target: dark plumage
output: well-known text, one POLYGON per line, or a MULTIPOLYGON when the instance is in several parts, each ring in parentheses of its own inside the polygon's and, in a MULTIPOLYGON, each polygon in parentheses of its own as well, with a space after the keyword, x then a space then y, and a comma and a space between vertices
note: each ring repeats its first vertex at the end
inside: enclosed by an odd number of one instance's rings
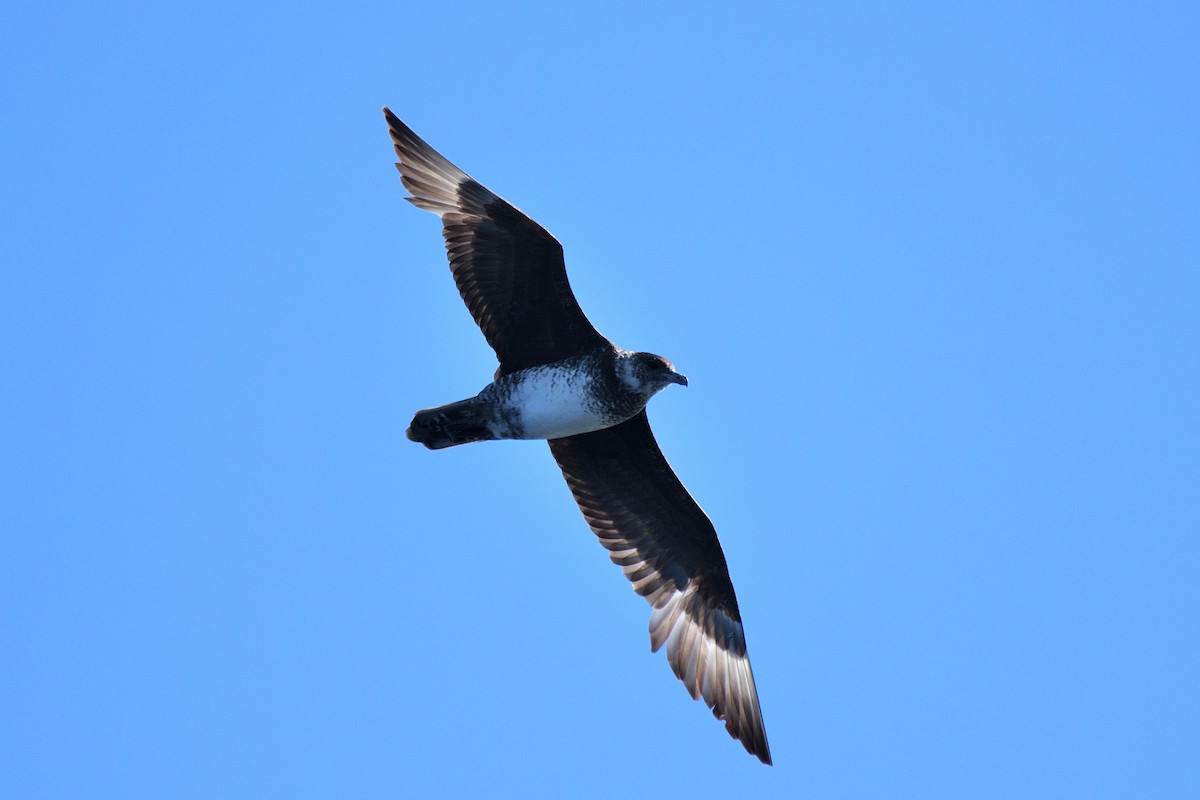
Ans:
POLYGON ((474 397, 416 413, 407 436, 433 450, 486 439, 545 438, 588 524, 633 585, 652 607, 650 630, 653 651, 665 647, 669 664, 694 698, 701 697, 747 750, 769 765, 771 759, 745 643, 741 618, 726 562, 711 521, 683 487, 656 444, 644 408, 653 395, 672 383, 687 385, 687 380, 659 355, 624 351, 599 334, 583 314, 568 284, 561 245, 539 225, 451 164, 385 108, 384 112, 399 160, 397 167, 415 205, 440 215, 452 273, 465 303, 501 362, 495 380, 474 397))
POLYGON ((399 159, 397 166, 414 205, 438 214, 444 223, 443 234, 452 272, 462 298, 500 361, 500 375, 586 353, 611 344, 587 321, 568 284, 561 244, 538 224, 455 167, 385 108, 384 112, 399 159))

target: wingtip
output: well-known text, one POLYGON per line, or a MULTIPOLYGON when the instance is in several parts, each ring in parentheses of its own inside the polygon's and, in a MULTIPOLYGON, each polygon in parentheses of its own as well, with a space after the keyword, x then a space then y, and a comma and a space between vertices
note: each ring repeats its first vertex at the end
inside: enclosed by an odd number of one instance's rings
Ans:
POLYGON ((763 730, 762 735, 757 747, 752 752, 761 762, 767 766, 773 766, 773 760, 768 742, 766 738, 765 730, 763 730))
POLYGON ((389 128, 395 138, 396 132, 405 130, 407 127, 391 110, 387 105, 382 107, 382 111, 389 128))
POLYGON ((760 719, 756 730, 743 731, 739 732, 731 729, 727 723, 726 728, 729 734, 742 745, 747 752, 758 759, 766 766, 773 766, 773 761, 765 731, 762 727, 760 719))
POLYGON ((730 736, 739 742, 747 752, 760 760, 764 765, 773 766, 773 761, 760 712, 757 712, 746 727, 731 724, 734 720, 726 719, 726 729, 730 736))

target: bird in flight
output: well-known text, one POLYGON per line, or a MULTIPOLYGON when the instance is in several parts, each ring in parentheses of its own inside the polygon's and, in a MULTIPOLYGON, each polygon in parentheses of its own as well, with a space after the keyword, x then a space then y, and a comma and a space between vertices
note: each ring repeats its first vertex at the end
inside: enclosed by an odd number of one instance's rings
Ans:
POLYGON ((440 216, 451 270, 461 296, 500 362, 493 381, 473 397, 416 412, 406 436, 432 450, 496 439, 545 439, 592 531, 652 609, 649 626, 652 652, 664 648, 670 666, 695 700, 701 697, 734 738, 767 765, 771 760, 738 607, 724 555, 711 521, 674 474, 651 433, 645 409, 652 396, 671 384, 687 386, 687 379, 660 355, 622 350, 595 329, 582 311, 568 283, 561 244, 541 226, 449 162, 385 107, 384 112, 398 160, 396 165, 413 204, 440 216))

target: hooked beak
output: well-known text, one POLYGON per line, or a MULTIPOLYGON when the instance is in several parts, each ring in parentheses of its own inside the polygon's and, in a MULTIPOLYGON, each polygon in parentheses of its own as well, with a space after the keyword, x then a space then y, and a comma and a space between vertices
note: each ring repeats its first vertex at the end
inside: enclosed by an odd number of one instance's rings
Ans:
POLYGON ((669 379, 673 382, 686 387, 688 386, 688 381, 687 377, 681 374, 676 372, 672 372, 669 379))

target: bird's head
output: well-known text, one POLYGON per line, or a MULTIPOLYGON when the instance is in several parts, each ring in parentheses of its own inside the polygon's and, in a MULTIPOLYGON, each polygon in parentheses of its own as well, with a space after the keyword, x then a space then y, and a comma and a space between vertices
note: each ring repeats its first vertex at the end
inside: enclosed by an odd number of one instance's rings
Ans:
POLYGON ((629 354, 620 361, 619 374, 623 381, 635 392, 649 396, 661 390, 671 383, 688 386, 687 378, 676 371, 673 364, 661 356, 644 352, 636 352, 629 354))

